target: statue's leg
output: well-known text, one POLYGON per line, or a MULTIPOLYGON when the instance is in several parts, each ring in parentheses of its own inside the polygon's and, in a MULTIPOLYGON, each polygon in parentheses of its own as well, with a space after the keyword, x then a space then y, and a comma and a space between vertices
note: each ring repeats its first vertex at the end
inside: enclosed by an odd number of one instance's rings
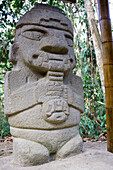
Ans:
POLYGON ((23 166, 28 166, 40 164, 45 163, 49 161, 49 152, 47 148, 39 143, 34 142, 29 140, 18 138, 14 138, 13 149, 14 159, 14 163, 19 164, 23 166))
POLYGON ((79 134, 73 138, 66 143, 57 153, 56 155, 56 159, 65 158, 66 157, 75 155, 80 153, 81 151, 82 153, 83 146, 82 139, 79 134))

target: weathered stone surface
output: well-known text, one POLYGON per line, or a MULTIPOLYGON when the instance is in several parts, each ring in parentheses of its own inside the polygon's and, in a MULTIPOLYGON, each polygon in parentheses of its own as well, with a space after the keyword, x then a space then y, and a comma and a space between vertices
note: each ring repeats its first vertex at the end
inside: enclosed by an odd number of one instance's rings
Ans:
POLYGON ((40 164, 44 163, 49 161, 49 153, 48 149, 39 143, 34 142, 27 140, 18 138, 14 138, 13 151, 14 161, 15 165, 17 163, 24 166, 28 166, 40 164))
POLYGON ((83 143, 82 145, 82 140, 79 134, 73 138, 62 147, 57 153, 56 157, 57 159, 62 158, 69 157, 67 156, 72 156, 76 154, 78 154, 82 152, 82 147, 83 143))
MULTIPOLYGON (((73 126, 75 127, 61 129, 53 130, 39 130, 27 129, 15 128, 11 127, 11 131, 12 135, 18 138, 20 137, 24 139, 30 140, 41 144, 45 146, 47 149, 48 147, 48 149, 50 153, 55 153, 64 145, 73 138, 76 137, 77 139, 78 132, 78 128, 77 126, 73 126)), ((78 139, 77 140, 78 142, 78 139)))
POLYGON ((73 47, 73 29, 70 20, 64 15, 60 9, 47 5, 38 4, 23 16, 17 24, 15 42, 12 46, 10 52, 9 57, 13 64, 13 71, 7 73, 5 80, 5 113, 8 117, 11 128, 11 132, 14 137, 14 162, 24 166, 40 164, 56 158, 62 158, 79 153, 82 149, 82 143, 80 135, 79 136, 78 126, 80 119, 80 112, 83 112, 84 108, 82 82, 80 77, 73 75, 72 70, 75 66, 75 59, 73 47))

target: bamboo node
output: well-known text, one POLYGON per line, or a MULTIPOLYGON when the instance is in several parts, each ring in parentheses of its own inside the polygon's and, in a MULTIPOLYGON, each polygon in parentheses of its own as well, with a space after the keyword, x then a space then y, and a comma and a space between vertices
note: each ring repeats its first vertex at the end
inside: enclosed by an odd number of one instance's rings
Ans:
POLYGON ((99 18, 99 22, 102 20, 110 20, 110 21, 112 20, 108 17, 104 17, 100 19, 99 18))
POLYGON ((106 40, 101 40, 102 44, 103 43, 113 42, 113 40, 108 40, 104 41, 106 40))
POLYGON ((113 109, 113 107, 107 107, 106 105, 106 109, 113 109))

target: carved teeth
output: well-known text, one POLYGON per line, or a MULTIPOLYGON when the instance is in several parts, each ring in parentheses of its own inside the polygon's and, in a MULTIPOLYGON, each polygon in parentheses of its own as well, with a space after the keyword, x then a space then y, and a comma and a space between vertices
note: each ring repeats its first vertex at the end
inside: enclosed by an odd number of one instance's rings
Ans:
POLYGON ((48 76, 56 76, 60 77, 64 75, 64 73, 62 72, 60 72, 48 71, 48 76))
POLYGON ((49 76, 49 80, 54 81, 63 81, 63 77, 61 77, 49 76))
POLYGON ((63 77, 64 73, 62 72, 56 72, 48 71, 48 75, 47 73, 49 80, 54 81, 63 81, 63 77))

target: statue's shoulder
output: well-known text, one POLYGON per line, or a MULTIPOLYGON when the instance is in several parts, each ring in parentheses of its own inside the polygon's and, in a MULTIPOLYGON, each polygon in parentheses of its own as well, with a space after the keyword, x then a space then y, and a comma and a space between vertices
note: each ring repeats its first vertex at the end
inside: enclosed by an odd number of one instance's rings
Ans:
POLYGON ((22 86, 26 83, 26 78, 24 74, 21 74, 23 73, 19 70, 14 70, 16 71, 8 71, 5 76, 5 87, 9 89, 10 89, 11 93, 12 92, 16 90, 22 86))
POLYGON ((72 85, 75 89, 75 86, 77 88, 81 88, 79 87, 83 88, 83 83, 81 77, 77 75, 76 74, 75 76, 71 70, 68 76, 68 81, 70 85, 71 83, 71 87, 72 85))

